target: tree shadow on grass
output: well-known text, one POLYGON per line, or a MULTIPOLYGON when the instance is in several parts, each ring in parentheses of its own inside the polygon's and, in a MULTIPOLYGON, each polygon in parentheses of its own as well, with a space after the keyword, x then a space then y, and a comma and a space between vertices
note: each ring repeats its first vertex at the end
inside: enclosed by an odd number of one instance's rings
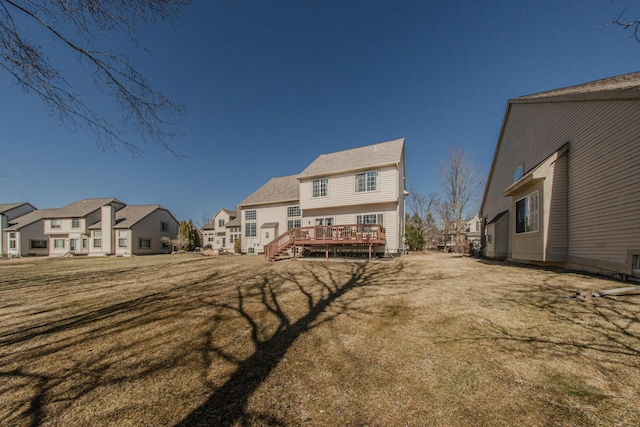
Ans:
POLYGON ((0 290, 0 296, 13 298, 15 304, 0 304, 0 319, 11 320, 0 329, 0 424, 38 426, 48 422, 95 423, 156 424, 177 425, 287 425, 277 415, 249 410, 247 402, 301 335, 339 316, 361 316, 370 314, 359 302, 376 294, 374 288, 388 286, 402 269, 402 263, 282 263, 275 265, 248 262, 241 257, 231 263, 206 260, 185 265, 153 266, 137 277, 124 274, 113 280, 106 268, 103 276, 96 274, 88 280, 40 282, 31 285, 30 298, 21 297, 24 288, 8 287, 0 290), (196 398, 200 402, 204 393, 208 396, 203 404, 185 416, 184 408, 196 398), (216 382, 210 379, 211 372, 223 365, 227 369, 216 382), (168 407, 160 407, 158 402, 165 402, 168 407))
POLYGON ((265 310, 272 316, 277 318, 276 327, 272 332, 265 334, 259 321, 246 308, 248 290, 238 285, 236 304, 211 304, 240 315, 249 327, 254 349, 253 353, 243 359, 237 359, 211 342, 206 350, 235 364, 235 370, 225 382, 201 405, 180 422, 176 426, 210 425, 229 426, 238 423, 243 426, 258 422, 276 426, 287 424, 271 415, 251 412, 247 407, 249 399, 257 389, 277 366, 296 340, 305 333, 341 315, 347 314, 359 310, 348 304, 339 304, 348 294, 359 288, 383 285, 385 277, 390 277, 397 274, 401 268, 399 263, 390 268, 371 263, 357 263, 349 264, 350 271, 349 278, 344 281, 335 276, 330 263, 315 264, 315 268, 305 267, 306 272, 304 276, 287 273, 277 276, 264 276, 254 290, 258 291, 260 302, 265 310), (281 301, 280 288, 283 283, 292 283, 304 298, 307 306, 305 312, 298 317, 287 313, 287 309, 281 301))

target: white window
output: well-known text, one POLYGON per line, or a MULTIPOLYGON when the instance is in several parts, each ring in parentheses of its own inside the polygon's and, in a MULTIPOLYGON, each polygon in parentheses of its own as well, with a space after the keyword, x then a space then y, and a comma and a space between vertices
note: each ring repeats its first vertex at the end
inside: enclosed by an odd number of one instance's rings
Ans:
POLYGON ((358 192, 378 191, 378 174, 377 170, 372 172, 360 173, 355 175, 355 191, 358 192))
POLYGON ((247 250, 249 254, 253 254, 255 253, 255 249, 253 247, 249 247, 247 250))
POLYGON ((256 227, 257 223, 253 222, 249 223, 246 223, 245 226, 246 226, 245 233, 245 237, 256 237, 257 235, 257 229, 256 227))
POLYGON ((88 244, 88 239, 84 238, 82 240, 82 248, 86 249, 88 244))
POLYGON ((256 220, 257 218, 257 211, 255 210, 248 210, 246 211, 245 212, 245 220, 256 220))
POLYGON ((169 230, 169 223, 165 222, 161 222, 161 231, 164 232, 168 232, 169 230))
POLYGON ((327 177, 322 179, 314 180, 312 184, 312 197, 326 197, 327 195, 328 181, 327 177))
POLYGON ((59 219, 52 219, 50 222, 50 228, 53 229, 60 229, 61 227, 61 220, 59 219))
POLYGON ((65 240, 63 239, 54 239, 54 248, 64 248, 65 246, 65 240))
POLYGON ((46 249, 48 245, 46 240, 30 240, 30 249, 46 249))
POLYGON ((119 238, 118 243, 118 247, 120 248, 124 248, 128 247, 128 239, 124 238, 119 238))
POLYGON ((300 219, 297 219, 293 220, 288 220, 287 223, 287 229, 290 230, 293 228, 300 228, 301 226, 301 221, 300 219))
POLYGON ((516 202, 516 233, 538 232, 539 216, 538 201, 538 192, 536 191, 521 199, 516 202))
POLYGON ((365 214, 361 215, 357 215, 357 224, 378 224, 383 225, 384 221, 383 220, 383 214, 365 214))
POLYGON ((139 238, 138 241, 138 248, 143 249, 150 249, 151 247, 151 239, 149 238, 139 238))
POLYGON ((122 237, 123 238, 128 236, 128 231, 126 230, 119 230, 118 233, 118 237, 122 237))
POLYGON ((288 207, 287 208, 287 217, 300 217, 301 215, 301 211, 299 206, 290 206, 288 207))
POLYGON ((71 221, 71 227, 74 228, 79 228, 80 226, 80 222, 79 218, 73 218, 71 221))
POLYGON ((16 249, 16 240, 14 239, 10 239, 9 242, 9 248, 12 249, 16 249))
POLYGON ((224 219, 219 219, 218 222, 218 227, 224 227, 225 221, 224 219))
POLYGON ((16 232, 10 232, 9 234, 9 238, 14 239, 16 238, 16 232))
POLYGON ((96 248, 101 248, 102 246, 102 242, 101 238, 94 238, 93 241, 93 247, 96 248))

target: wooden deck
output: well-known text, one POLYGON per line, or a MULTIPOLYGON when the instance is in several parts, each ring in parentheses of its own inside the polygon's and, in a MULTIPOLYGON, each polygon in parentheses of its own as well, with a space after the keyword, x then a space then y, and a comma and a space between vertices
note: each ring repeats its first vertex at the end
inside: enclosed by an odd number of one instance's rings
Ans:
POLYGON ((386 244, 386 231, 383 226, 376 224, 349 224, 345 225, 305 227, 291 229, 281 235, 265 246, 265 258, 270 261, 274 261, 278 259, 292 248, 322 246, 326 247, 338 245, 349 246, 368 246, 370 255, 373 246, 386 244))

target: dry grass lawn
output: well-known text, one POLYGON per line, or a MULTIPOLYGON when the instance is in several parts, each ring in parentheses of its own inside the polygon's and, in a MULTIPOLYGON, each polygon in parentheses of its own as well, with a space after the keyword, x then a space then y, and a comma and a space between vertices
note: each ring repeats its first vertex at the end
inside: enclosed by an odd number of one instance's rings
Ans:
POLYGON ((640 425, 640 293, 594 299, 567 298, 572 293, 616 288, 623 284, 589 276, 434 254, 409 256, 390 262, 285 261, 271 264, 252 256, 202 257, 191 255, 118 258, 32 259, 0 262, 0 425, 26 426, 116 425, 121 426, 455 426, 640 425))

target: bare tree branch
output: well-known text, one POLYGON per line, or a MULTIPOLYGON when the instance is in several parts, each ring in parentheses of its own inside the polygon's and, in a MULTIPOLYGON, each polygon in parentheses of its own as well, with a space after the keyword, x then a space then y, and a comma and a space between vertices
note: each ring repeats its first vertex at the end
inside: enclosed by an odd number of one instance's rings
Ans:
POLYGON ((137 31, 139 23, 149 24, 161 20, 173 20, 190 0, 105 0, 101 1, 83 0, 52 0, 44 2, 37 0, 0 0, 0 68, 5 70, 25 92, 37 94, 46 104, 50 113, 72 128, 86 127, 96 135, 99 148, 115 150, 117 145, 121 144, 134 155, 143 153, 141 148, 126 138, 126 130, 134 130, 141 136, 143 141, 156 143, 177 156, 168 141, 180 134, 167 129, 173 124, 171 117, 184 115, 184 107, 172 101, 161 92, 153 88, 126 56, 93 48, 93 41, 100 35, 116 31, 127 35, 138 48, 137 31), (80 63, 92 69, 94 85, 99 91, 106 90, 109 96, 119 107, 122 115, 120 126, 115 125, 85 103, 73 90, 67 79, 44 53, 43 48, 27 40, 16 18, 20 14, 20 20, 43 30, 52 35, 53 39, 73 52, 80 63), (70 27, 75 31, 78 42, 63 31, 70 27))

